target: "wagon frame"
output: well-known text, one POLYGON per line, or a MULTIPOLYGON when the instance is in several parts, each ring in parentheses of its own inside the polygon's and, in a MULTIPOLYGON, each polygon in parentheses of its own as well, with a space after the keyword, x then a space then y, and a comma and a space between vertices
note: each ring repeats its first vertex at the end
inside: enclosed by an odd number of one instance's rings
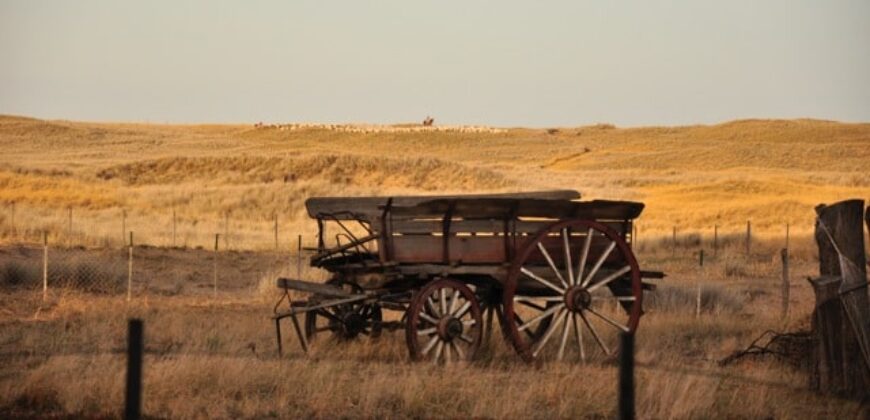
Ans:
POLYGON ((633 222, 643 210, 643 204, 625 201, 581 201, 578 191, 560 190, 506 194, 390 197, 315 197, 305 201, 309 216, 318 222, 318 241, 309 265, 329 271, 331 278, 324 284, 280 277, 276 284, 284 291, 274 310, 278 350, 282 351, 281 320, 289 317, 304 352, 321 332, 343 340, 365 335, 377 338, 383 330, 404 329, 411 359, 427 359, 438 363, 472 359, 493 330, 493 319, 497 319, 504 335, 525 361, 612 357, 612 343, 619 332, 634 333, 642 313, 643 290, 655 287, 641 279, 664 277, 661 272, 641 271, 631 249, 633 222), (400 319, 384 320, 383 311, 399 311, 400 319), (309 296, 305 299, 292 299, 290 290, 309 296), (332 238, 328 238, 328 229, 338 229, 332 238))

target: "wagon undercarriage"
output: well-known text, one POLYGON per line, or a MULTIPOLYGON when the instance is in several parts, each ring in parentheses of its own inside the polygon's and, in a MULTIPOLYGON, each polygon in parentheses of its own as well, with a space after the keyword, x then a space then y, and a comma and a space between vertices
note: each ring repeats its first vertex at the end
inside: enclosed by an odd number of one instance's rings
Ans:
POLYGON ((576 191, 549 191, 530 193, 468 196, 410 197, 312 198, 305 203, 311 216, 319 222, 319 242, 310 264, 332 273, 326 284, 290 279, 277 279, 284 293, 275 308, 276 331, 281 352, 281 319, 290 318, 304 351, 321 334, 344 340, 364 336, 377 337, 385 330, 404 329, 410 355, 414 360, 430 360, 438 363, 472 359, 498 322, 504 335, 524 360, 585 360, 611 357, 618 333, 634 333, 642 313, 643 290, 653 288, 641 278, 663 278, 663 273, 641 271, 631 249, 632 222, 644 208, 641 203, 608 201, 581 202, 576 191), (307 299, 291 300, 291 290, 306 295, 307 299), (327 246, 330 229, 334 230, 334 246, 327 246), (396 315, 385 318, 385 311, 396 315))

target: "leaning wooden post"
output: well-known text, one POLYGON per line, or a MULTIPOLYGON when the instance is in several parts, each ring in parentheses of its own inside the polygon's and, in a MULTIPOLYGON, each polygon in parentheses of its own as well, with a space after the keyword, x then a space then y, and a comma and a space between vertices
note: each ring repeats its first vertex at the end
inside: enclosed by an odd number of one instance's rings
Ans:
POLYGON ((133 233, 131 230, 129 234, 128 259, 128 268, 127 301, 130 302, 132 298, 132 285, 133 263, 133 245, 134 247, 133 238, 133 233))
POLYGON ((214 252, 213 261, 213 292, 214 298, 217 298, 217 276, 218 276, 217 272, 218 264, 217 262, 218 258, 218 254, 219 234, 215 234, 214 252))
POLYGON ((781 287, 782 295, 782 299, 781 316, 784 320, 788 318, 789 306, 790 281, 789 280, 789 256, 787 247, 781 250, 782 272, 782 283, 781 287))
POLYGON ((48 236, 47 231, 43 231, 43 245, 44 249, 43 256, 43 301, 47 301, 48 283, 48 242, 47 240, 48 236))
POLYGON ((819 278, 809 279, 816 297, 816 305, 812 319, 815 338, 814 363, 811 384, 822 392, 862 399, 870 395, 870 323, 870 297, 867 292, 866 273, 866 262, 862 223, 864 207, 862 200, 848 200, 828 206, 820 205, 816 207, 817 216, 815 237, 819 250, 819 278))

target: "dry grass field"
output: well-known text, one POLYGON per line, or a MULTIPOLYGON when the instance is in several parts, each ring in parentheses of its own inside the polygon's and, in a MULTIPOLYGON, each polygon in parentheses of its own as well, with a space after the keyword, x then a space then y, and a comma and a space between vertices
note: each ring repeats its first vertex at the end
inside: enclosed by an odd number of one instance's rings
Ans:
MULTIPOLYGON (((638 414, 643 418, 862 418, 870 414, 863 404, 809 392, 805 369, 768 356, 720 366, 718 361, 747 345, 765 331, 807 331, 813 298, 805 278, 818 272, 812 239, 813 205, 848 198, 870 199, 870 125, 808 120, 745 120, 710 126, 618 128, 605 124, 577 128, 481 130, 402 130, 387 126, 356 130, 303 126, 107 124, 41 120, 0 116, 0 239, 0 417, 118 417, 123 403, 125 327, 129 316, 145 319, 146 336, 144 414, 156 418, 298 418, 377 417, 612 418, 616 411, 616 367, 611 363, 526 365, 496 334, 479 360, 467 366, 439 367, 409 362, 401 332, 349 343, 321 342, 306 357, 289 336, 284 357, 277 357, 270 315, 276 295, 273 278, 296 271, 287 253, 299 232, 309 241, 316 226, 305 217, 303 202, 308 196, 487 192, 565 188, 582 190, 585 198, 631 199, 646 202, 636 249, 643 268, 669 273, 656 292, 648 294, 637 338, 638 414), (137 247, 137 292, 130 304, 117 291, 52 290, 45 303, 29 266, 40 254, 27 246, 49 230, 51 243, 119 247, 122 211, 126 212, 125 228, 136 231, 137 247), (786 223, 791 224, 792 287, 789 318, 779 318, 779 253, 786 223), (210 292, 214 233, 231 232, 230 250, 221 254, 221 291, 215 299, 210 292), (722 248, 702 269, 697 266, 698 250, 708 250, 713 225, 719 225, 722 248), (752 256, 745 256, 740 236, 751 219, 754 237, 752 256), (177 248, 168 248, 173 210, 179 219, 177 248), (272 227, 278 215, 282 249, 275 253, 272 227), (695 317, 695 292, 702 284, 702 315, 695 317), (675 225, 681 238, 673 251, 668 239, 675 225), (68 209, 73 208, 74 229, 68 232, 68 209)), ((322 273, 305 270, 306 278, 322 278, 322 273)))

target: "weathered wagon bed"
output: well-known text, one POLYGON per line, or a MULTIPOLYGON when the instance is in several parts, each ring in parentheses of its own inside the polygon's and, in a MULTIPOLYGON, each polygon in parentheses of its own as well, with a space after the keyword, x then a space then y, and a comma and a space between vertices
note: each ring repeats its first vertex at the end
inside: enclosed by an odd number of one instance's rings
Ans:
POLYGON ((312 294, 307 300, 292 302, 285 292, 289 309, 275 313, 280 350, 280 320, 290 316, 304 349, 321 332, 343 340, 363 335, 377 336, 385 328, 405 328, 411 357, 444 362, 471 358, 491 331, 494 317, 498 319, 504 333, 525 360, 571 357, 582 360, 594 355, 609 356, 614 334, 603 334, 602 327, 633 333, 640 318, 643 287, 641 277, 662 278, 662 273, 641 271, 631 250, 632 222, 643 211, 643 203, 621 201, 579 201, 579 192, 566 190, 507 194, 448 196, 312 198, 305 203, 309 214, 319 225, 318 245, 310 264, 333 273, 327 284, 314 284, 298 280, 278 279, 278 287, 312 294), (402 321, 384 321, 382 310, 401 311, 402 321), (297 317, 304 314, 304 327, 297 317))

